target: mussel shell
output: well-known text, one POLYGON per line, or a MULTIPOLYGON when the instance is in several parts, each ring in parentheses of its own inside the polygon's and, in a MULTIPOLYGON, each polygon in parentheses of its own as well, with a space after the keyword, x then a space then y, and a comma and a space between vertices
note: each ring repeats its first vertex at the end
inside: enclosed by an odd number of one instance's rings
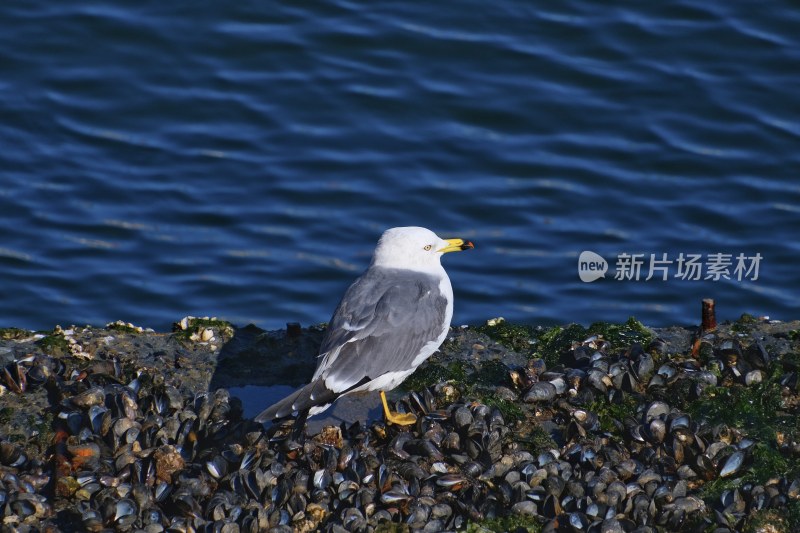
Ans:
POLYGON ((223 477, 227 475, 229 467, 228 461, 221 455, 216 455, 210 460, 206 463, 206 469, 213 477, 218 479, 223 477))
POLYGON ((381 495, 381 502, 388 504, 396 504, 408 501, 413 498, 410 494, 403 492, 399 490, 389 490, 381 495))
POLYGON ((9 364, 0 371, 0 376, 10 390, 21 395, 27 388, 26 368, 16 362, 14 362, 9 364))
POLYGON ((724 478, 734 475, 741 469, 744 464, 746 456, 745 451, 737 450, 729 456, 724 459, 720 464, 719 476, 724 478))
POLYGON ((314 473, 313 480, 313 487, 320 489, 325 489, 331 485, 332 479, 330 472, 324 469, 319 469, 314 473))
POLYGON ((70 402, 74 405, 80 408, 87 409, 93 406, 98 406, 104 403, 106 395, 104 390, 102 387, 96 386, 88 389, 70 398, 70 402))
POLYGON ((458 474, 445 474, 440 476, 436 480, 436 485, 453 491, 458 490, 463 486, 466 481, 464 477, 458 474))
POLYGON ((534 402, 544 402, 553 400, 557 394, 557 387, 548 381, 541 381, 533 384, 524 397, 524 401, 529 403, 534 402))
POLYGON ((116 525, 122 528, 132 525, 137 519, 138 508, 136 504, 133 500, 126 498, 117 501, 114 510, 114 516, 113 520, 116 525))
POLYGON ((647 426, 648 429, 647 434, 650 441, 657 444, 663 442, 666 435, 666 423, 661 419, 653 419, 647 426))
POLYGON ((468 407, 462 405, 453 411, 452 419, 453 423, 457 429, 461 429, 465 428, 469 426, 473 423, 474 419, 473 415, 471 411, 468 407))

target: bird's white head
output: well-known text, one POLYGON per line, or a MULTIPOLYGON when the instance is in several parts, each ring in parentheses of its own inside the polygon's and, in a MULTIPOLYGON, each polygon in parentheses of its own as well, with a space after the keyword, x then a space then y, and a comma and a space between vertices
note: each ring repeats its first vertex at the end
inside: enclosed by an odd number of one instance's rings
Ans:
POLYGON ((442 239, 430 230, 420 227, 397 227, 385 231, 381 237, 375 250, 371 265, 392 268, 398 268, 432 272, 441 269, 440 258, 445 253, 475 248, 471 242, 460 239, 442 239))

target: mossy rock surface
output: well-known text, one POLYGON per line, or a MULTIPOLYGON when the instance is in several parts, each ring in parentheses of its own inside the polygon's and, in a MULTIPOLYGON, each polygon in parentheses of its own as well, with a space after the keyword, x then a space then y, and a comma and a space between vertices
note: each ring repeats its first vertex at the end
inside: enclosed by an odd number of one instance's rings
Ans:
POLYGON ((22 329, 18 328, 11 327, 9 328, 0 328, 0 339, 5 340, 14 340, 23 339, 31 336, 33 333, 27 330, 22 329))
POLYGON ((466 533, 538 533, 542 531, 543 527, 541 523, 536 517, 513 515, 510 516, 488 519, 481 521, 468 523, 465 529, 466 533))
MULTIPOLYGON (((484 404, 499 411, 511 430, 504 438, 503 446, 512 445, 535 456, 555 448, 564 458, 566 429, 572 412, 579 408, 597 415, 598 427, 588 430, 582 442, 600 446, 628 446, 618 453, 637 456, 628 434, 631 419, 640 420, 643 407, 657 398, 686 413, 707 432, 728 430, 735 435, 733 442, 752 439, 744 469, 728 477, 695 481, 690 494, 704 499, 707 509, 695 524, 713 521, 716 502, 724 491, 777 479, 800 479, 800 398, 797 385, 786 378, 800 369, 800 323, 774 324, 748 319, 720 325, 697 362, 690 355, 696 329, 678 328, 649 329, 634 319, 620 324, 569 325, 550 328, 531 326, 498 325, 455 329, 442 348, 406 382, 405 389, 418 391, 446 383, 458 391, 457 400, 470 408, 484 404), (543 361, 556 374, 571 364, 570 350, 594 335, 608 342, 614 358, 629 357, 634 345, 646 348, 654 338, 661 338, 665 346, 654 357, 659 364, 707 365, 720 355, 720 343, 735 339, 741 346, 741 357, 750 360, 765 350, 769 359, 756 368, 762 372, 761 381, 748 386, 736 381, 697 389, 697 379, 685 378, 660 388, 642 385, 613 399, 598 394, 589 402, 579 394, 562 393, 551 402, 524 403, 525 385, 511 379, 543 361)), ((79 380, 103 384, 138 380, 144 391, 173 386, 186 401, 211 388, 248 384, 302 383, 312 374, 324 327, 305 328, 290 336, 286 331, 266 332, 254 327, 232 328, 232 334, 213 343, 184 342, 174 333, 133 332, 114 328, 75 328, 69 335, 74 344, 57 330, 37 340, 29 332, 0 336, 4 367, 13 359, 44 355, 64 361, 70 388, 86 387, 79 380), (84 358, 74 356, 75 343, 81 348, 84 358)), ((48 396, 44 387, 32 385, 27 392, 0 394, 0 435, 24 447, 27 453, 46 462, 56 423, 51 414, 62 407, 62 398, 48 396)), ((775 525, 777 531, 800 531, 800 503, 790 499, 785 507, 754 512, 741 522, 744 531, 762 531, 765 524, 775 525)), ((467 531, 541 531, 542 518, 510 515, 465 523, 467 531)), ((385 524, 383 531, 406 531, 405 523, 385 524)), ((221 324, 200 323, 191 327, 226 328, 221 324)), ((390 449, 379 448, 377 453, 390 454, 390 449)))

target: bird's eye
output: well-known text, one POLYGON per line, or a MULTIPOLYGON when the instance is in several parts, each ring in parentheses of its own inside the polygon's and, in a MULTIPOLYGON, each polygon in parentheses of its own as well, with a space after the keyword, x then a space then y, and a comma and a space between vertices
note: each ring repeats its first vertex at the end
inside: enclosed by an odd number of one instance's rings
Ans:
POLYGON ((429 245, 424 246, 424 250, 427 251, 431 250, 432 249, 432 245, 428 244, 429 245))

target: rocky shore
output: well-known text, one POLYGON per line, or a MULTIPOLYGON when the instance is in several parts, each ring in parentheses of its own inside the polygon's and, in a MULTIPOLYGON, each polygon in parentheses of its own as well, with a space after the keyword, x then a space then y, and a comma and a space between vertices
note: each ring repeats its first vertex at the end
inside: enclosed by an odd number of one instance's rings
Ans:
POLYGON ((649 328, 632 319, 623 324, 569 325, 555 328, 515 325, 495 319, 484 325, 454 328, 440 351, 405 383, 396 408, 419 415, 417 425, 404 429, 375 421, 355 420, 326 428, 300 442, 290 440, 288 427, 264 428, 243 416, 242 403, 226 389, 247 385, 300 385, 311 375, 325 325, 266 332, 253 326, 239 327, 214 319, 184 318, 168 333, 153 332, 120 322, 103 327, 72 327, 37 333, 12 328, 0 329, 0 525, 2 531, 414 531, 576 531, 621 532, 690 531, 800 531, 800 425, 799 410, 800 321, 781 322, 745 316, 706 332, 697 327, 649 328))

